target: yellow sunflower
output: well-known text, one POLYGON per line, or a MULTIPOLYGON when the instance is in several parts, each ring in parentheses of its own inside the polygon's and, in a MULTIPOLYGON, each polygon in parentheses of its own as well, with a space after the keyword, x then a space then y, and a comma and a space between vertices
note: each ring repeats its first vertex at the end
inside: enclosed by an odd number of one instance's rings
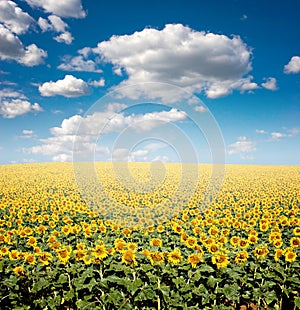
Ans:
POLYGON ((178 250, 176 249, 168 253, 168 261, 174 265, 178 264, 182 259, 181 252, 178 250))
POLYGON ((200 254, 192 254, 188 256, 188 261, 192 266, 193 268, 197 268, 196 267, 198 263, 203 261, 202 259, 202 255, 200 254))
POLYGON ((124 252, 123 250, 122 261, 122 262, 128 265, 137 265, 136 257, 134 252, 130 250, 125 250, 124 252))

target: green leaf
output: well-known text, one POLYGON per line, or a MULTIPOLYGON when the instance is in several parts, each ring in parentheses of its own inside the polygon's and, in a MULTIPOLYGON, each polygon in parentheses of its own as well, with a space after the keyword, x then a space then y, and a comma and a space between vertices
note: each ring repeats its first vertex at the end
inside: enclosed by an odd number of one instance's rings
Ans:
POLYGON ((33 292, 37 292, 49 286, 50 285, 49 281, 43 278, 42 278, 37 281, 39 282, 34 283, 33 288, 32 292, 33 290, 33 292))
POLYGON ((273 302, 273 301, 277 301, 278 299, 277 295, 275 291, 267 291, 266 293, 265 291, 264 298, 267 304, 269 304, 273 302))
POLYGON ((71 291, 64 292, 63 297, 64 295, 64 299, 68 301, 74 298, 75 294, 73 289, 69 290, 71 291))
POLYGON ((239 287, 236 283, 231 285, 225 284, 222 290, 222 291, 227 299, 231 301, 235 301, 239 300, 239 293, 238 291, 239 287))
POLYGON ((215 271, 214 268, 210 267, 212 266, 206 265, 201 265, 198 270, 201 272, 206 272, 213 273, 215 271))
POLYGON ((61 274, 59 277, 58 282, 59 284, 63 284, 68 282, 68 279, 66 275, 65 274, 61 274))
POLYGON ((216 284, 218 281, 219 280, 215 279, 212 275, 208 277, 207 283, 210 287, 214 288, 216 284))
POLYGON ((300 297, 296 296, 295 295, 294 302, 295 306, 300 309, 300 297))
POLYGON ((91 292, 93 290, 94 286, 98 285, 97 284, 97 280, 96 282, 95 278, 92 278, 90 282, 88 284, 84 285, 84 288, 89 288, 87 289, 91 292))
POLYGON ((152 287, 148 286, 146 287, 144 287, 137 295, 134 300, 138 301, 151 300, 155 299, 156 294, 152 287))

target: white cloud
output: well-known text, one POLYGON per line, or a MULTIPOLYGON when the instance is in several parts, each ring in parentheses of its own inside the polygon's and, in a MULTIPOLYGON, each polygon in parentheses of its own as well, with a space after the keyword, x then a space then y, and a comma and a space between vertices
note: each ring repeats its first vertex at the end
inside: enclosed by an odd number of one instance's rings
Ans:
POLYGON ((237 141, 229 145, 229 147, 228 154, 231 155, 239 154, 242 159, 252 159, 252 157, 247 154, 252 153, 256 151, 255 143, 244 136, 242 136, 237 138, 237 141))
POLYGON ((13 34, 10 30, 6 28, 0 23, 0 59, 5 60, 14 60, 23 65, 28 66, 33 66, 38 65, 44 62, 44 58, 47 58, 47 53, 43 50, 39 48, 34 44, 32 44, 24 48, 22 43, 17 36, 13 34))
POLYGON ((41 107, 37 103, 31 104, 29 101, 20 99, 13 99, 9 101, 7 100, 2 100, 0 103, 0 115, 1 115, 5 118, 14 118, 17 116, 29 113, 30 112, 38 112, 43 111, 41 107))
POLYGON ((33 163, 38 162, 34 159, 30 158, 25 158, 21 161, 23 161, 23 163, 33 163))
POLYGON ((12 1, 2 1, 4 0, 0 1, 0 22, 1 22, 11 31, 17 34, 21 34, 26 32, 30 26, 30 24, 34 21, 32 17, 27 13, 23 11, 20 7, 18 7, 16 3, 12 1))
POLYGON ((39 90, 42 96, 47 96, 47 97, 59 95, 66 97, 77 97, 81 96, 86 95, 89 93, 89 89, 87 83, 82 80, 71 75, 65 75, 64 79, 53 82, 54 81, 46 82, 39 86, 39 90))
POLYGON ((10 88, 5 88, 0 90, 0 101, 3 98, 12 98, 27 99, 27 97, 22 93, 18 91, 14 90, 10 88))
POLYGON ((293 73, 299 73, 300 71, 300 57, 298 56, 293 56, 290 60, 288 64, 284 66, 284 73, 288 74, 293 73))
POLYGON ((32 130, 24 130, 21 132, 25 135, 31 135, 35 132, 32 130))
MULTIPOLYGON (((52 160, 70 159, 73 154, 74 141, 77 148, 75 151, 78 156, 80 152, 84 154, 88 151, 92 151, 95 147, 93 142, 97 136, 121 131, 126 128, 130 127, 136 130, 150 130, 155 127, 159 126, 168 122, 176 122, 186 120, 186 114, 175 109, 168 111, 154 112, 143 114, 137 114, 125 115, 121 112, 117 113, 120 109, 124 108, 124 104, 112 103, 107 106, 107 109, 101 112, 96 112, 91 115, 84 117, 80 115, 75 115, 62 121, 60 127, 54 127, 50 129, 52 136, 46 139, 40 139, 41 144, 25 150, 24 151, 30 154, 40 154, 48 156, 52 156, 52 160)), ((130 159, 131 160, 163 147, 162 143, 152 143, 140 150, 132 152, 130 159)), ((115 160, 128 159, 129 151, 119 150, 115 149, 113 154, 115 160)), ((96 146, 96 151, 98 155, 104 155, 108 156, 109 150, 105 147, 96 146)))
POLYGON ((63 63, 58 66, 58 70, 59 69, 66 71, 74 71, 93 72, 97 72, 101 73, 102 71, 103 70, 97 68, 97 64, 95 61, 91 60, 87 60, 83 55, 79 55, 79 56, 72 57, 68 56, 63 57, 63 63))
POLYGON ((96 81, 91 81, 89 84, 95 87, 101 87, 105 86, 105 82, 104 78, 100 78, 100 80, 96 81))
POLYGON ((278 89, 277 85, 277 81, 276 78, 270 77, 265 80, 267 81, 261 84, 265 89, 266 89, 274 91, 278 89))
POLYGON ((271 135, 271 140, 276 141, 281 139, 287 136, 286 135, 286 134, 279 132, 272 132, 271 135))
POLYGON ((25 53, 19 60, 20 63, 26 66, 33 66, 38 65, 44 62, 43 58, 47 57, 47 53, 43 50, 39 48, 34 44, 31 44, 25 48, 25 53))
POLYGON ((155 157, 152 161, 153 162, 167 162, 169 161, 169 157, 165 155, 159 155, 155 157))
POLYGON ((71 33, 67 31, 68 32, 65 32, 53 38, 58 42, 61 43, 71 44, 74 38, 71 33))
POLYGON ((237 36, 229 37, 222 35, 195 31, 188 27, 178 24, 168 24, 161 30, 148 28, 130 35, 112 36, 109 41, 100 42, 93 52, 99 55, 105 61, 113 64, 119 74, 121 69, 127 73, 129 79, 122 82, 121 86, 145 82, 163 82, 182 87, 193 93, 205 92, 208 97, 216 98, 230 94, 235 89, 242 91, 254 89, 258 87, 256 83, 251 82, 252 77, 246 76, 251 69, 251 49, 237 36))
POLYGON ((263 134, 267 134, 267 131, 266 131, 262 129, 258 129, 257 128, 256 133, 263 134))
POLYGON ((83 18, 87 15, 86 14, 82 6, 81 0, 29 0, 25 0, 30 6, 44 9, 45 12, 54 14, 58 16, 64 17, 83 18))
POLYGON ((20 138, 25 139, 31 139, 34 135, 34 131, 32 130, 28 130, 24 129, 23 131, 22 129, 22 134, 24 135, 19 136, 20 138))
POLYGON ((194 110, 197 112, 199 112, 203 113, 208 111, 209 110, 205 107, 201 105, 199 106, 195 106, 194 110))
POLYGON ((68 25, 59 17, 55 15, 50 15, 49 17, 48 15, 48 20, 41 17, 38 19, 38 23, 43 32, 52 30, 58 32, 65 32, 68 27, 68 25))
POLYGON ((53 38, 53 39, 61 43, 71 44, 74 38, 70 32, 65 29, 69 28, 69 26, 59 17, 55 15, 50 15, 49 17, 48 15, 48 20, 40 17, 38 21, 38 23, 42 31, 54 31, 59 33, 61 33, 53 38))

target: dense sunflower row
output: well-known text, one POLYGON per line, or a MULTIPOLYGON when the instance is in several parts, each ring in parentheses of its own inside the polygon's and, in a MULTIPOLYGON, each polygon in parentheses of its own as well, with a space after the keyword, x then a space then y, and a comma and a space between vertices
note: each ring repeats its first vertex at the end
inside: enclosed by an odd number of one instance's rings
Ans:
MULTIPOLYGON (((199 301, 195 296, 184 299, 186 307, 217 305, 215 300, 210 300, 206 295, 226 296, 220 299, 222 307, 236 308, 240 305, 274 306, 283 307, 284 302, 295 307, 300 303, 299 290, 292 288, 300 285, 295 278, 299 278, 300 220, 300 167, 226 166, 226 173, 221 188, 214 192, 213 199, 207 200, 211 169, 209 165, 192 166, 188 169, 199 169, 199 180, 190 190, 188 186, 188 177, 182 177, 182 164, 167 164, 164 176, 147 164, 129 164, 130 175, 123 177, 124 166, 108 164, 96 164, 101 187, 91 187, 89 180, 80 184, 71 164, 64 163, 54 164, 39 164, 0 166, 0 232, 1 306, 28 307, 35 301, 36 308, 49 304, 50 297, 54 300, 53 309, 72 301, 70 308, 95 307, 95 294, 101 309, 120 306, 118 299, 114 294, 124 290, 123 279, 140 280, 135 293, 119 297, 125 308, 172 308, 169 298, 174 300, 172 288, 180 291, 180 277, 191 286, 189 292, 204 285, 206 292, 198 293, 199 301), (96 274, 90 275, 87 281, 110 281, 116 285, 113 292, 103 286, 98 295, 93 291, 96 284, 90 290, 91 300, 86 300, 76 293, 76 272, 94 271, 101 270, 96 274), (271 287, 264 288, 260 295, 252 295, 256 281, 264 278, 270 271, 275 273, 266 283, 271 287), (152 270, 157 276, 152 295, 142 297, 141 292, 151 288, 151 276, 141 275, 152 270), (53 286, 49 292, 43 285, 36 288, 41 276, 51 280, 53 286), (22 294, 13 293, 22 285, 33 296, 27 300, 22 294), (283 274, 292 276, 281 280, 276 278, 276 270, 282 270, 283 274), (240 274, 230 282, 224 274, 240 274), (199 271, 203 271, 203 280, 194 278, 199 271), (205 277, 212 277, 217 281, 205 283, 205 277), (62 274, 67 274, 65 282, 60 283, 62 274), (237 295, 227 293, 229 286, 237 295), (65 290, 73 293, 66 296, 65 290), (242 286, 245 291, 238 293, 242 286), (233 286, 239 282, 240 288, 233 286)), ((87 288, 79 286, 78 292, 87 288)))

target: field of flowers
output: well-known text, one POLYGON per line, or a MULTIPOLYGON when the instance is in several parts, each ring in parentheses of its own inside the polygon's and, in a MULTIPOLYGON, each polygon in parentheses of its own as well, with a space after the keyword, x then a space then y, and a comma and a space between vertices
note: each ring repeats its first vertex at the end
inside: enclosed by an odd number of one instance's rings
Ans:
POLYGON ((203 200, 205 188, 203 183, 209 176, 209 166, 198 166, 203 173, 192 196, 188 199, 178 197, 174 194, 180 171, 177 164, 167 164, 166 180, 155 189, 155 175, 150 176, 147 164, 130 164, 133 172, 141 180, 154 190, 145 192, 124 186, 115 178, 108 164, 98 164, 99 176, 106 194, 97 193, 96 206, 89 207, 77 187, 71 163, 43 163, 35 164, 0 166, 0 309, 243 309, 300 309, 300 167, 258 166, 227 165, 223 185, 215 200, 208 205, 203 200), (134 225, 134 220, 125 220, 116 213, 120 204, 128 212, 135 214, 137 208, 146 209, 138 225, 134 225), (107 205, 109 201, 116 201, 116 205, 107 205), (156 221, 155 213, 161 215, 156 221), (175 195, 177 200, 168 198, 175 195))

